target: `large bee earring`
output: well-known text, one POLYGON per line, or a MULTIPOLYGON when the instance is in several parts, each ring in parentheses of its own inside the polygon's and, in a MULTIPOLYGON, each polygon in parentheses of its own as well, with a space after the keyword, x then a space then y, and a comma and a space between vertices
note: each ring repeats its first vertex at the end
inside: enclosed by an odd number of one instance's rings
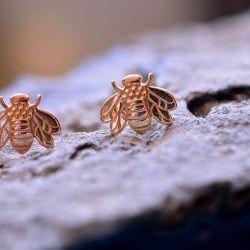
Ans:
POLYGON ((38 94, 37 100, 32 104, 29 103, 29 96, 25 94, 16 94, 11 97, 10 101, 10 105, 7 105, 2 97, 0 97, 0 103, 4 109, 0 110, 0 148, 2 148, 7 142, 10 138, 10 142, 13 147, 18 153, 23 154, 27 152, 32 145, 34 137, 35 137, 39 144, 47 148, 51 148, 54 146, 54 142, 53 138, 51 134, 58 132, 61 130, 59 122, 55 116, 48 112, 38 108, 42 97, 38 94))
POLYGON ((112 80, 112 85, 116 93, 104 102, 100 112, 100 118, 102 122, 110 122, 110 129, 112 134, 115 135, 121 132, 124 128, 127 122, 132 129, 141 134, 145 134, 150 128, 152 116, 160 123, 168 125, 172 124, 173 120, 169 112, 171 110, 176 109, 177 105, 175 98, 169 91, 159 87, 152 86, 153 80, 153 74, 149 72, 148 78, 146 83, 142 83, 142 76, 134 74, 126 76, 122 80, 123 88, 117 86, 116 82, 112 80))

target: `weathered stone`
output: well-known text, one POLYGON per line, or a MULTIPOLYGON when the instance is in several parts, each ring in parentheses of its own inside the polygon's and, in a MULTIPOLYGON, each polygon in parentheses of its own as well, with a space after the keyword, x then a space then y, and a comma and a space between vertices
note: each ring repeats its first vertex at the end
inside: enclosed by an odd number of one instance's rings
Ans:
POLYGON ((186 208, 196 206, 211 210, 217 203, 216 190, 224 186, 230 186, 231 193, 236 195, 232 200, 232 204, 237 204, 238 194, 250 186, 250 162, 249 158, 250 134, 250 103, 249 99, 250 79, 250 26, 250 13, 209 24, 188 26, 146 35, 128 44, 117 47, 103 55, 86 62, 60 78, 50 79, 27 76, 21 78, 2 93, 6 99, 12 94, 18 92, 26 92, 34 98, 40 92, 43 97, 41 106, 56 114, 62 120, 63 134, 56 136, 56 147, 50 151, 35 144, 30 152, 23 156, 13 152, 9 143, 0 153, 1 160, 0 171, 0 240, 1 250, 28 250, 59 249, 72 241, 79 236, 95 238, 106 233, 112 232, 132 219, 155 210, 162 212, 166 222, 182 220, 186 208), (112 92, 110 82, 113 78, 118 81, 123 76, 129 73, 140 73, 144 75, 151 71, 156 75, 155 83, 169 89, 177 97, 178 109, 173 112, 174 126, 168 127, 154 123, 151 130, 144 135, 137 135, 128 126, 118 137, 111 137, 107 126, 99 123, 99 110, 102 103, 112 92))

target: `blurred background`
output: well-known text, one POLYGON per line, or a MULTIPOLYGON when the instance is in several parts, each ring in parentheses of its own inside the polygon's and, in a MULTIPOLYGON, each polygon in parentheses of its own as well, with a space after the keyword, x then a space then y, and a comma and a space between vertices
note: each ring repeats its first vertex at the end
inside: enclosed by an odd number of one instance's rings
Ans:
POLYGON ((129 38, 153 30, 167 28, 185 22, 192 22, 197 21, 206 22, 222 16, 231 15, 247 9, 250 5, 250 0, 125 0, 45 0, 41 1, 35 0, 0 0, 0 87, 5 86, 15 79, 18 75, 25 73, 31 73, 41 75, 58 75, 68 70, 81 60, 90 56, 101 52, 119 42, 124 41, 129 38))

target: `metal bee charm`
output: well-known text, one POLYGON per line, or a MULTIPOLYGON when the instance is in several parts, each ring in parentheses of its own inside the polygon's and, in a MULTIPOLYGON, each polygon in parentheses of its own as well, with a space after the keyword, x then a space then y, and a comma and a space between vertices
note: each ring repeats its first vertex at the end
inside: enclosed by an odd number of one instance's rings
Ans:
POLYGON ((124 77, 121 81, 125 88, 120 88, 115 81, 112 81, 112 86, 117 92, 104 102, 100 112, 100 117, 102 122, 110 122, 110 127, 112 135, 116 135, 123 130, 127 122, 133 130, 141 134, 146 133, 150 128, 152 116, 159 122, 163 124, 170 125, 173 121, 169 111, 174 110, 177 106, 176 100, 170 92, 162 88, 151 86, 153 82, 153 74, 149 72, 148 78, 146 83, 142 83, 142 76, 135 74, 124 77))
POLYGON ((42 97, 38 94, 37 100, 32 104, 29 103, 29 96, 25 94, 16 94, 11 97, 10 101, 11 105, 7 105, 3 99, 3 97, 0 97, 0 103, 4 109, 0 110, 0 147, 2 148, 7 142, 10 138, 10 142, 15 150, 21 154, 25 154, 31 147, 33 142, 34 136, 39 144, 47 148, 51 148, 54 146, 54 142, 53 138, 51 134, 58 132, 61 130, 59 122, 55 116, 48 112, 38 108, 42 97))

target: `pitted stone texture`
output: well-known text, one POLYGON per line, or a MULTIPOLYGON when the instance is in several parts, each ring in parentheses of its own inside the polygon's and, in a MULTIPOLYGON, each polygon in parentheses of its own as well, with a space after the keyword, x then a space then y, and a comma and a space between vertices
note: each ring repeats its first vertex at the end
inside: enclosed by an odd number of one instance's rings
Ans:
POLYGON ((250 162, 249 158, 250 136, 250 101, 246 100, 239 103, 231 102, 213 108, 205 118, 197 118, 188 111, 185 99, 195 91, 204 93, 226 88, 230 85, 250 85, 250 26, 250 13, 206 25, 192 25, 158 33, 152 33, 129 44, 118 47, 78 67, 59 79, 39 79, 35 77, 24 77, 4 91, 4 96, 19 92, 26 92, 35 98, 38 91, 45 97, 40 106, 62 118, 63 134, 56 137, 56 147, 50 151, 35 144, 27 155, 21 156, 14 152, 9 144, 1 151, 0 180, 0 240, 1 250, 32 250, 59 249, 83 232, 87 236, 94 236, 108 230, 115 230, 121 223, 153 209, 164 207, 169 214, 179 206, 192 203, 197 196, 213 184, 230 183, 234 192, 250 185, 250 162), (138 135, 128 127, 117 137, 110 137, 108 125, 101 125, 98 120, 99 110, 104 99, 112 94, 110 80, 118 80, 128 73, 141 73, 146 76, 151 70, 156 76, 156 84, 166 87, 177 97, 178 109, 172 112, 174 125, 168 128, 162 125, 153 123, 152 129, 144 135, 138 135))

